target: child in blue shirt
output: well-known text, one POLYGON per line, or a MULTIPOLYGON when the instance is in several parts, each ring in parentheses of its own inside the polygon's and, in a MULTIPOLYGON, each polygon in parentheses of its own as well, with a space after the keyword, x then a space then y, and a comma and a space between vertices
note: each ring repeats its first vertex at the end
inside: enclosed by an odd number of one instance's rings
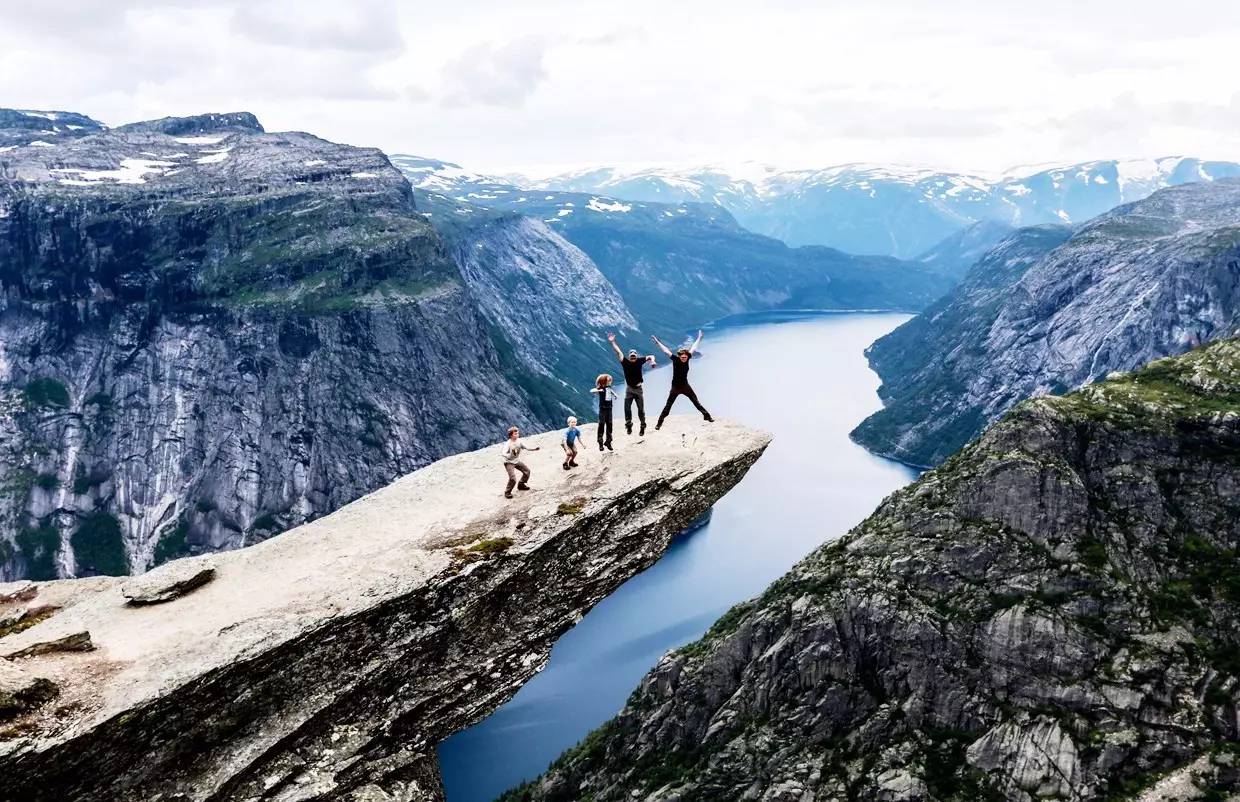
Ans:
POLYGON ((577 447, 577 443, 581 435, 577 426, 578 420, 571 416, 566 419, 568 427, 565 433, 565 438, 562 444, 566 456, 563 465, 564 471, 574 467, 578 467, 575 458, 578 452, 577 447))

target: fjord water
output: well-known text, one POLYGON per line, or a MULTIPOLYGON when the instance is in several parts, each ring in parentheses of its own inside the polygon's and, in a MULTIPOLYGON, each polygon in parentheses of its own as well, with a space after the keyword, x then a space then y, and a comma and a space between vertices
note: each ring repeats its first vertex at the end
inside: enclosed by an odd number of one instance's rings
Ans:
MULTIPOLYGON (((555 645, 548 666, 488 719, 442 743, 439 751, 448 802, 487 802, 514 785, 539 775, 553 759, 619 710, 644 674, 667 651, 697 638, 730 606, 757 594, 820 543, 838 537, 869 514, 883 497, 913 479, 913 469, 873 456, 849 440, 848 431, 879 406, 876 376, 869 370, 862 352, 869 344, 908 318, 901 314, 762 313, 734 318, 707 330, 700 357, 693 361, 690 378, 702 402, 716 417, 725 416, 771 431, 775 440, 743 481, 716 505, 709 524, 679 538, 660 561, 603 601, 555 645)), ((648 373, 646 391, 650 436, 671 379, 665 356, 658 354, 661 369, 648 373)), ((590 442, 579 471, 594 470, 601 455, 590 442)), ((532 466, 537 471, 559 469, 556 457, 546 457, 532 466)), ((686 399, 680 399, 673 414, 696 414, 686 399)), ((653 352, 649 339, 621 345, 653 352)), ((616 435, 624 438, 622 413, 617 402, 616 435)), ((599 366, 618 374, 618 366, 599 366)))

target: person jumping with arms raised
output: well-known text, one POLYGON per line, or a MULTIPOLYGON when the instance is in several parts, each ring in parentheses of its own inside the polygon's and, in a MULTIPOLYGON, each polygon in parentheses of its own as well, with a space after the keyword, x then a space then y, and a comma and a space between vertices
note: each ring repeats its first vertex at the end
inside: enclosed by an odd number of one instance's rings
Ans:
POLYGON ((636 403, 637 411, 640 427, 639 435, 644 436, 646 432, 646 420, 644 404, 643 377, 644 369, 648 366, 653 367, 656 361, 654 355, 641 356, 636 349, 630 349, 626 356, 618 345, 614 334, 608 333, 607 337, 621 364, 626 386, 624 398, 624 410, 626 433, 631 435, 633 431, 633 404, 636 403))
POLYGON ((691 346, 679 348, 675 354, 654 335, 651 340, 672 360, 672 380, 669 395, 654 429, 659 430, 677 398, 682 395, 686 396, 702 414, 705 421, 710 422, 714 420, 708 411, 702 406, 688 381, 689 364, 703 338, 703 332, 699 330, 696 339, 691 346))

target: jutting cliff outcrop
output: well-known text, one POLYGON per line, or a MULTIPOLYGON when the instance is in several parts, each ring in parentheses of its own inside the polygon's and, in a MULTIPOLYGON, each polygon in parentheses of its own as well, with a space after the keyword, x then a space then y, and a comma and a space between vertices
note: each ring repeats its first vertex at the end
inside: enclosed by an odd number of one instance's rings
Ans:
POLYGON ((726 421, 712 424, 675 416, 657 436, 623 441, 613 452, 584 458, 578 471, 560 471, 556 433, 529 438, 534 489, 505 501, 498 446, 441 460, 310 524, 248 548, 168 563, 138 578, 101 577, 0 586, 0 772, 5 800, 434 800, 442 797, 433 749, 440 740, 487 715, 544 665, 555 638, 623 581, 657 560, 671 540, 738 482, 767 446, 769 436, 726 421))

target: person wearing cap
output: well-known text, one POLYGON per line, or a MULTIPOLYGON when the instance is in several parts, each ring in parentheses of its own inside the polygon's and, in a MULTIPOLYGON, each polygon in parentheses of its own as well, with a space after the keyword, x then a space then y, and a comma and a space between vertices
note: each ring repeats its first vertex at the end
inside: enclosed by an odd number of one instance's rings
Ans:
POLYGON ((616 342, 614 333, 608 333, 607 337, 620 362, 625 380, 626 388, 624 399, 624 411, 626 432, 631 435, 633 431, 633 406, 636 402, 640 430, 639 435, 644 435, 646 431, 643 384, 645 368, 652 367, 657 363, 653 354, 642 357, 636 349, 630 349, 626 356, 616 342))
POLYGON ((700 402, 688 381, 689 364, 703 338, 703 332, 699 330, 695 341, 689 346, 679 348, 675 354, 656 337, 652 335, 652 339, 665 354, 672 359, 672 380, 669 395, 654 429, 659 430, 670 412, 674 402, 679 396, 684 395, 691 401, 707 422, 713 422, 713 418, 700 402))

